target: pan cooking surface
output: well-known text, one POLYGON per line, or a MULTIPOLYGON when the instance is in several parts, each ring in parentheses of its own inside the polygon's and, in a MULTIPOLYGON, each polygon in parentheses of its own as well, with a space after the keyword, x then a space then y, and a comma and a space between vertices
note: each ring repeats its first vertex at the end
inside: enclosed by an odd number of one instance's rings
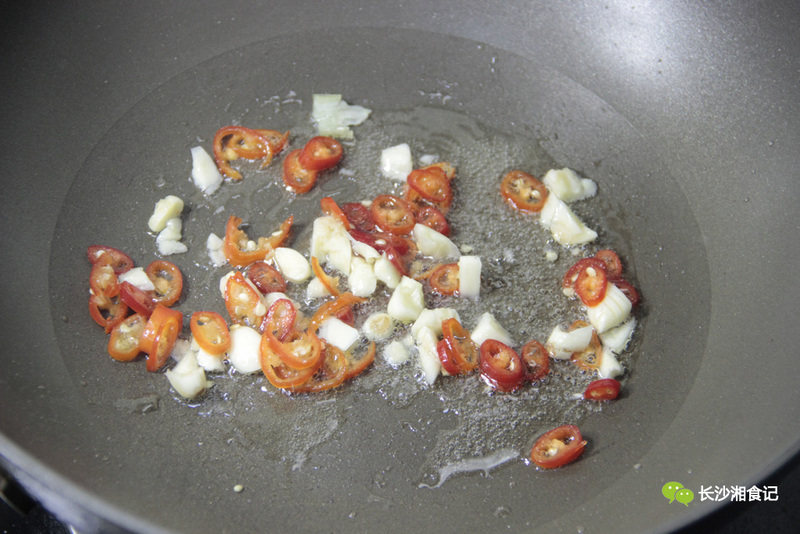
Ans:
POLYGON ((98 461, 107 463, 108 476, 89 488, 118 506, 168 528, 191 529, 258 528, 268 516, 271 524, 311 529, 322 516, 334 527, 377 525, 390 516, 418 528, 446 505, 450 514, 474 516, 474 526, 522 528, 554 521, 630 472, 670 423, 698 368, 705 341, 709 304, 707 269, 698 230, 682 192, 648 144, 619 112, 559 72, 486 45, 425 32, 362 29, 320 32, 255 43, 214 58, 176 76, 140 101, 102 138, 78 174, 59 217, 50 263, 53 316, 63 360, 85 405, 86 431, 96 442, 98 461), (477 378, 441 380, 430 390, 419 385, 413 363, 395 371, 380 360, 371 371, 332 394, 292 398, 277 392, 260 376, 222 376, 205 398, 191 404, 174 398, 164 377, 146 373, 142 363, 118 364, 105 355, 106 338, 86 313, 87 245, 100 243, 126 250, 140 266, 156 258, 155 241, 145 228, 155 200, 174 193, 186 200, 183 235, 190 252, 169 258, 182 268, 186 282, 180 311, 223 310, 216 283, 227 268, 210 268, 204 242, 211 230, 221 236, 230 213, 245 218, 251 235, 265 235, 290 213, 299 220, 291 246, 306 251, 311 222, 324 194, 346 201, 370 198, 392 186, 377 173, 377 155, 383 147, 409 141, 413 155, 434 154, 457 165, 457 200, 450 218, 455 242, 471 245, 484 261, 484 286, 478 307, 451 298, 440 303, 456 307, 469 327, 482 311, 491 310, 521 344, 533 337, 544 341, 553 325, 572 320, 577 312, 554 284, 575 259, 563 248, 556 263, 543 261, 547 233, 534 221, 510 212, 496 193, 500 175, 517 167, 541 176, 548 168, 568 166, 599 183, 599 196, 573 207, 600 235, 597 245, 619 250, 629 275, 645 297, 636 338, 623 363, 628 370, 624 398, 599 410, 569 398, 587 380, 565 365, 544 385, 513 396, 487 395, 477 378), (191 147, 201 143, 208 151, 215 129, 229 123, 292 131, 292 146, 299 146, 314 133, 308 120, 312 92, 340 92, 348 102, 373 108, 373 116, 356 130, 356 145, 345 146, 347 175, 328 174, 310 195, 293 198, 280 187, 280 159, 264 171, 245 163, 242 183, 227 183, 208 200, 189 181, 191 147), (564 422, 579 422, 591 446, 578 464, 552 473, 538 472, 521 461, 540 432, 564 422), (477 457, 498 468, 442 480, 440 471, 477 457), (162 502, 179 493, 191 505, 154 510, 137 498, 144 488, 162 502), (336 65, 318 62, 321 45, 360 60, 336 65), (211 502, 230 513, 213 514, 211 502), (457 59, 439 52, 456 49, 457 59), (309 504, 320 513, 305 514, 309 504), (658 400, 667 391, 670 403, 658 400))

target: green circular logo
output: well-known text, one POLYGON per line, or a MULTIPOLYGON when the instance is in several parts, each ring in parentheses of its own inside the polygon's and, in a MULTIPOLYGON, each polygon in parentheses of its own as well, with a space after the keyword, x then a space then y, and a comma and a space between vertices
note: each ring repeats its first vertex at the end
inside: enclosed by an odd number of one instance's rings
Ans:
MULTIPOLYGON (((675 499, 679 490, 683 489, 683 484, 674 481, 672 482, 668 482, 662 486, 662 493, 666 499, 668 499, 671 504, 675 499)), ((691 494, 690 502, 693 498, 693 494, 690 490, 686 490, 691 494)))
POLYGON ((686 488, 680 488, 675 494, 675 499, 679 502, 683 504, 688 507, 689 503, 694 500, 694 493, 690 489, 686 488))

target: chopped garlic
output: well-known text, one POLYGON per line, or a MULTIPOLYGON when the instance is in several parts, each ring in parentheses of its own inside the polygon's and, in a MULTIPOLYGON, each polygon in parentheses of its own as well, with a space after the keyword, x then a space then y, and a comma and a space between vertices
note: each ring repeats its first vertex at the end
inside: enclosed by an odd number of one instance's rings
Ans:
POLYGON ((540 223, 550 231, 556 241, 563 245, 573 245, 587 243, 592 241, 597 238, 597 233, 586 226, 568 206, 554 194, 549 194, 540 214, 540 223))
POLYGON ((605 348, 617 354, 624 352, 631 339, 637 323, 635 317, 631 317, 620 325, 606 331, 599 336, 604 347, 605 348))
POLYGON ((434 309, 426 309, 421 312, 416 320, 412 325, 410 331, 416 341, 422 328, 429 328, 439 337, 442 333, 442 322, 450 318, 454 318, 460 322, 460 318, 458 313, 455 309, 449 308, 438 308, 434 309))
POLYGON ((156 238, 156 243, 158 250, 161 255, 168 255, 188 252, 188 248, 185 244, 180 242, 182 229, 182 223, 179 217, 173 217, 166 221, 165 225, 156 238))
POLYGON ((157 245, 158 251, 160 255, 165 256, 176 254, 180 254, 184 253, 188 251, 188 247, 183 243, 176 240, 164 239, 162 240, 157 240, 157 245))
POLYGON ((261 335, 256 329, 241 325, 233 325, 230 327, 231 345, 227 354, 230 362, 237 371, 244 374, 250 374, 261 370, 260 359, 260 351, 261 335))
POLYGON ((558 198, 567 203, 585 199, 594 196, 597 191, 597 184, 592 180, 585 178, 581 178, 572 170, 568 168, 564 168, 559 170, 551 169, 544 176, 542 181, 551 193, 555 194, 558 198))
POLYGON ((623 373, 623 368, 615 356, 621 353, 627 348, 636 326, 636 319, 631 317, 620 325, 610 329, 599 335, 603 346, 602 353, 602 357, 598 371, 598 375, 602 378, 615 378, 623 373))
POLYGON ((309 299, 313 299, 326 297, 332 295, 329 291, 321 281, 318 277, 313 277, 306 287, 306 295, 309 299))
POLYGON ((184 204, 182 199, 174 195, 169 195, 157 201, 153 213, 148 221, 148 226, 152 232, 161 232, 167 224, 167 221, 179 216, 183 210, 184 204))
POLYGON ((312 225, 312 232, 310 252, 312 257, 317 257, 321 264, 327 264, 346 275, 349 274, 352 254, 351 238, 341 222, 333 216, 323 216, 315 219, 312 225))
POLYGON ((493 339, 502 342, 510 347, 514 347, 514 341, 509 332, 503 327, 499 323, 490 312, 485 312, 479 319, 471 334, 471 339, 479 346, 488 339, 493 339))
POLYGON ((382 341, 387 339, 393 333, 394 325, 394 321, 388 313, 380 312, 374 312, 365 320, 362 326, 362 331, 365 337, 372 341, 382 341))
POLYGON ((221 184, 223 179, 214 161, 208 153, 200 146, 191 148, 192 166, 191 176, 194 183, 204 194, 210 195, 217 191, 221 184))
POLYGON ((439 160, 439 156, 435 154, 422 154, 418 159, 420 166, 428 166, 438 161, 439 160))
POLYGON ((345 102, 340 94, 312 94, 312 110, 311 119, 316 125, 319 134, 343 139, 353 139, 354 135, 349 126, 358 125, 368 118, 371 112, 368 108, 356 105, 350 105, 345 102))
POLYGON ((355 342, 359 338, 359 334, 358 330, 335 317, 330 317, 321 323, 318 333, 318 336, 330 344, 335 346, 343 351, 347 351, 355 342))
POLYGON ((312 271, 309 261, 299 252, 293 249, 285 247, 277 247, 274 252, 274 258, 278 269, 287 280, 296 283, 301 283, 311 277, 312 271))
POLYGON ((173 217, 166 221, 163 229, 159 233, 157 237, 157 242, 159 239, 166 240, 170 240, 179 241, 182 237, 182 223, 180 217, 173 217))
POLYGON ((425 307, 424 298, 423 287, 421 283, 408 277, 403 276, 400 282, 395 289, 387 305, 387 313, 395 319, 402 322, 410 322, 416 320, 425 307))
POLYGON ((285 299, 290 301, 294 307, 299 319, 300 312, 298 304, 291 299, 285 294, 281 292, 272 292, 264 295, 263 300, 265 306, 268 310, 277 300, 285 299))
POLYGON ((210 261, 215 268, 223 265, 228 261, 223 252, 223 240, 213 232, 209 234, 206 242, 206 246, 210 261))
POLYGON ((612 283, 608 281, 605 296, 601 302, 595 306, 587 307, 587 316, 590 322, 600 334, 624 322, 629 316, 632 306, 631 302, 623 292, 612 283))
POLYGON ((545 346, 553 358, 558 359, 569 359, 574 352, 580 352, 587 348, 591 342, 594 328, 590 325, 569 331, 565 331, 561 327, 557 326, 553 329, 545 344, 545 346))
POLYGON ((433 384, 441 371, 441 363, 436 348, 438 341, 438 337, 433 330, 427 327, 421 328, 416 337, 417 341, 418 360, 424 376, 426 383, 433 384))
POLYGON ((366 261, 371 264, 380 257, 380 253, 376 249, 369 245, 365 243, 356 240, 351 237, 351 242, 352 252, 362 258, 366 261))
POLYGON ((401 342, 396 340, 391 342, 384 347, 383 354, 384 359, 395 368, 409 360, 410 354, 406 346, 401 342))
POLYGON ((383 175, 393 180, 401 181, 405 181, 407 177, 413 170, 413 163, 410 148, 407 143, 403 143, 382 150, 380 157, 380 168, 383 175))
POLYGON ((206 372, 222 372, 226 369, 223 360, 223 355, 215 355, 209 353, 200 347, 193 336, 190 343, 190 350, 196 354, 197 362, 206 372))
POLYGON ((231 270, 220 278, 219 284, 219 288, 221 295, 224 301, 227 290, 227 283, 230 277, 234 275, 236 271, 231 270))
POLYGON ((368 297, 373 294, 377 286, 377 280, 372 266, 363 259, 359 257, 352 257, 350 272, 348 279, 348 283, 351 293, 359 297, 368 297))
POLYGON ((613 352, 604 347, 601 352, 600 365, 598 369, 598 374, 600 378, 615 378, 623 373, 623 370, 621 365, 613 352))
POLYGON ((170 384, 176 392, 186 399, 193 399, 210 387, 212 383, 206 379, 205 371, 198 364, 194 352, 188 350, 175 367, 166 372, 166 376, 170 384))
POLYGON ((413 228, 412 235, 421 254, 437 259, 458 258, 461 254, 457 246, 447 237, 428 226, 417 223, 413 228))
POLYGON ((191 342, 187 340, 178 338, 175 343, 171 352, 170 357, 176 361, 180 361, 188 352, 195 351, 195 347, 193 347, 191 342))
POLYGON ((226 368, 223 359, 219 356, 208 353, 201 348, 196 354, 197 362, 206 372, 215 373, 224 372, 226 368))
POLYGON ((374 273, 378 281, 380 281, 390 289, 395 289, 401 281, 402 275, 392 263, 384 254, 376 260, 373 267, 374 273))
POLYGON ((151 291, 155 289, 155 287, 153 283, 147 275, 143 267, 136 267, 118 275, 118 283, 127 282, 144 291, 151 291))
POLYGON ((480 293, 481 272, 482 264, 479 256, 469 256, 465 255, 460 257, 458 263, 459 288, 458 290, 460 297, 478 297, 480 293))

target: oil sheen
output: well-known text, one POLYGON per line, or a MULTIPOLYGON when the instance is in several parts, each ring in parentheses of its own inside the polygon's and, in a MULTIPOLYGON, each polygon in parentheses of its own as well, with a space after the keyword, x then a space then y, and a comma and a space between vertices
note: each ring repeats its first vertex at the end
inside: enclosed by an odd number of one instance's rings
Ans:
MULTIPOLYGON (((449 108, 427 106, 404 110, 374 111, 369 119, 355 128, 355 141, 344 143, 345 156, 338 170, 323 174, 311 194, 297 197, 283 189, 280 176, 282 157, 265 170, 245 162, 241 168, 246 178, 238 183, 227 183, 211 198, 195 195, 184 228, 204 228, 206 233, 193 239, 196 258, 187 305, 196 302, 196 309, 222 307, 217 281, 229 268, 210 268, 201 251, 208 231, 222 232, 224 224, 209 230, 207 221, 233 212, 252 225, 252 236, 272 231, 289 213, 295 215, 297 232, 289 245, 304 253, 308 250, 311 222, 319 213, 319 198, 332 195, 339 203, 370 199, 381 193, 402 193, 402 184, 380 175, 379 160, 383 148, 408 142, 417 168, 423 156, 452 163, 457 168, 454 203, 447 217, 452 229, 451 239, 465 251, 480 256, 483 265, 480 298, 439 297, 426 290, 426 308, 449 307, 457 309, 463 325, 470 330, 483 312, 491 312, 513 337, 516 349, 534 338, 544 343, 553 327, 584 318, 577 302, 562 295, 560 283, 564 273, 577 259, 604 247, 619 251, 628 280, 636 284, 623 215, 598 181, 598 196, 570 205, 579 217, 600 235, 593 244, 577 247, 561 247, 538 222, 537 216, 517 213, 504 203, 499 193, 499 180, 510 169, 520 169, 539 177, 552 168, 570 167, 570 161, 554 161, 536 139, 506 134, 449 108), (548 251, 557 253, 557 259, 547 258, 548 251)), ((202 399, 192 403, 203 417, 236 417, 238 429, 232 437, 263 451, 266 460, 285 462, 287 473, 301 469, 316 449, 355 422, 348 408, 367 395, 379 397, 397 412, 397 432, 412 429, 412 435, 427 441, 414 483, 421 487, 439 487, 450 477, 473 471, 485 472, 497 465, 526 458, 534 439, 549 428, 566 423, 576 424, 604 406, 582 400, 581 394, 593 377, 566 361, 552 361, 549 376, 510 395, 493 392, 477 375, 456 377, 440 376, 432 387, 425 384, 413 355, 407 363, 396 368, 383 361, 380 345, 374 366, 337 390, 315 395, 287 395, 272 388, 262 376, 209 376, 216 384, 202 399), (261 445, 268 436, 270 447, 261 445)), ((359 310, 356 326, 373 311, 385 310, 390 293, 381 283, 373 298, 359 310)), ((298 99, 296 127, 292 129, 293 145, 298 146, 314 134, 298 99)), ((309 315, 320 303, 305 298, 305 286, 290 285, 288 293, 309 315)), ((643 318, 637 317, 640 324, 627 351, 618 357, 628 375, 634 360, 643 318)), ((398 325, 393 339, 405 337, 409 326, 398 325)))

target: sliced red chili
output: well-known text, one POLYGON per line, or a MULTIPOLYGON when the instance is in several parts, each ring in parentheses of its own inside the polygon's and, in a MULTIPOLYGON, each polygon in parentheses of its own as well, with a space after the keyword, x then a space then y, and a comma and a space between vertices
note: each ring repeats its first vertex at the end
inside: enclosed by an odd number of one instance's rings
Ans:
POLYGON ((329 301, 320 306, 311 318, 308 329, 315 333, 323 322, 328 318, 337 316, 345 310, 350 309, 355 305, 359 303, 365 302, 366 299, 356 296, 349 292, 344 292, 331 301, 329 301))
POLYGON ((225 291, 225 305, 232 322, 236 324, 240 324, 254 328, 259 328, 262 322, 265 311, 259 293, 246 280, 240 271, 237 271, 227 279, 225 291))
POLYGON ((550 355, 544 346, 536 340, 532 340, 523 346, 520 352, 521 357, 526 366, 526 379, 532 382, 540 379, 547 375, 549 371, 550 355))
POLYGON ((384 249, 383 251, 387 258, 392 264, 399 273, 403 276, 409 276, 409 263, 402 254, 398 253, 396 249, 390 246, 384 249))
MULTIPOLYGON (((314 366, 301 370, 293 369, 286 365, 270 347, 269 342, 266 336, 262 336, 260 347, 260 362, 262 370, 270 383, 274 386, 281 389, 291 389, 308 381, 318 369, 314 366)), ((320 366, 323 358, 319 358, 320 366)))
POLYGON ((351 227, 361 231, 370 232, 376 227, 369 208, 358 202, 352 202, 350 203, 341 204, 341 209, 344 214, 351 225, 351 227))
POLYGON ((312 255, 311 262, 312 270, 316 276, 331 295, 336 296, 340 294, 338 287, 339 278, 328 275, 321 266, 317 257, 312 255))
POLYGON ((288 143, 289 131, 283 132, 283 133, 275 130, 265 129, 256 129, 255 131, 268 142, 270 149, 270 153, 265 158, 262 167, 268 166, 273 157, 282 151, 288 143))
POLYGON ((431 164, 424 168, 427 169, 435 167, 441 169, 444 173, 448 180, 452 181, 455 176, 456 172, 456 167, 448 162, 438 162, 431 164))
POLYGON ((459 269, 457 263, 442 264, 432 272, 429 278, 429 283, 434 291, 442 295, 453 295, 457 293, 459 288, 459 269))
POLYGON ((412 265, 411 271, 408 276, 420 282, 428 280, 433 274, 442 264, 440 263, 436 263, 430 264, 421 262, 417 262, 412 265))
POLYGON ((321 340, 312 332, 301 332, 294 330, 290 332, 284 341, 279 340, 271 328, 266 328, 263 334, 263 338, 267 340, 269 347, 289 368, 297 370, 302 370, 318 366, 322 351, 321 340))
POLYGON ((352 228, 349 233, 353 239, 371 246, 374 248, 378 249, 378 237, 374 233, 356 228, 352 228))
POLYGON ((605 262, 594 257, 587 258, 583 258, 579 260, 568 269, 562 280, 562 288, 574 288, 576 282, 579 275, 585 268, 590 267, 601 270, 605 270, 606 266, 605 262))
POLYGON ((617 398, 619 394, 621 386, 620 382, 615 379, 607 378, 593 381, 589 384, 584 392, 584 398, 588 400, 593 400, 597 401, 606 400, 613 400, 617 398))
POLYGON ((562 425, 547 432, 537 439, 532 448, 530 458, 538 466, 545 469, 551 469, 560 467, 576 460, 583 452, 587 443, 583 438, 578 427, 574 425, 562 425))
POLYGON ((639 293, 632 284, 625 280, 621 278, 617 278, 609 281, 624 293, 634 307, 640 302, 640 297, 639 293))
POLYGON ((120 361, 131 361, 141 352, 139 346, 141 337, 147 322, 147 318, 138 313, 129 316, 115 326, 112 330, 109 337, 108 350, 109 355, 114 359, 120 361))
POLYGON ((588 266, 581 270, 576 280, 574 289, 581 300, 586 306, 592 307, 598 305, 605 297, 608 281, 606 273, 604 269, 600 269, 590 266, 588 266))
POLYGON ((247 273, 247 279, 251 281, 261 293, 265 295, 269 293, 278 292, 286 292, 287 284, 279 271, 271 265, 263 261, 257 261, 249 266, 247 273))
POLYGON ((548 196, 548 192, 543 183, 533 176, 520 170, 512 170, 503 177, 500 187, 501 194, 510 205, 519 211, 533 213, 539 212, 543 208, 548 196))
POLYGON ((345 323, 351 326, 355 326, 355 314, 352 307, 349 307, 338 310, 334 315, 335 317, 345 323))
POLYGON ((121 299, 119 296, 107 297, 100 295, 91 295, 89 299, 89 309, 90 315, 97 324, 103 327, 106 333, 108 333, 127 316, 129 308, 121 299))
POLYGON ((429 167, 421 169, 415 169, 408 175, 407 180, 408 185, 415 190, 427 201, 439 204, 449 205, 452 199, 452 190, 450 182, 441 168, 437 167, 429 167))
POLYGON ((295 327, 296 315, 296 308, 290 299, 277 299, 270 307, 263 320, 261 330, 265 332, 268 331, 272 332, 279 341, 285 341, 288 337, 295 327))
POLYGON ((358 230, 354 228, 350 231, 350 235, 356 240, 367 244, 379 251, 385 253, 387 258, 402 275, 408 275, 410 262, 416 254, 417 249, 413 241, 405 237, 381 232, 377 232, 371 233, 358 230))
POLYGON ((221 315, 215 312, 209 311, 199 311, 192 314, 190 321, 190 328, 193 337, 200 347, 205 351, 214 355, 221 355, 229 349, 231 344, 230 332, 227 323, 221 315))
POLYGON ((179 300, 182 292, 183 284, 183 277, 179 268, 173 263, 166 260, 155 260, 148 265, 145 272, 155 287, 153 298, 156 302, 169 307, 179 300))
POLYGON ((416 217, 419 212, 426 207, 431 206, 436 208, 444 215, 448 214, 452 201, 452 195, 447 197, 443 202, 434 202, 427 199, 418 191, 407 184, 405 185, 402 199, 403 198, 408 203, 416 217))
POLYGON ((457 375, 462 373, 456 364, 453 357, 453 351, 448 346, 444 339, 437 341, 436 349, 438 357, 444 370, 450 375, 457 375))
POLYGON ((311 190, 317 181, 318 172, 304 168, 300 162, 299 158, 301 149, 295 149, 288 154, 284 160, 283 173, 283 180, 285 185, 292 191, 298 194, 304 194, 311 190))
POLYGON ((390 248, 402 256, 408 255, 412 256, 416 255, 417 251, 416 245, 413 240, 406 237, 383 232, 368 232, 352 229, 349 234, 356 240, 368 244, 380 252, 383 252, 390 248))
POLYGON ((526 367, 517 353, 511 348, 497 340, 487 339, 480 347, 480 368, 482 377, 487 383, 498 391, 507 392, 515 390, 521 386, 524 380, 526 367))
POLYGON ((609 249, 603 249, 596 252, 594 256, 597 259, 603 261, 606 267, 606 272, 609 278, 619 278, 622 274, 622 263, 617 253, 609 249))
POLYGON ((380 195, 373 200, 370 208, 372 216, 378 226, 385 232, 395 235, 407 235, 412 231, 415 224, 415 218, 410 206, 406 201, 398 197, 391 195, 380 195))
POLYGON ((317 136, 311 138, 305 145, 298 156, 300 165, 306 169, 313 171, 320 171, 329 169, 337 165, 341 160, 343 156, 343 147, 337 140, 331 137, 323 136, 317 136))
POLYGON ((105 261, 111 260, 109 263, 116 274, 120 274, 134 268, 134 261, 125 253, 115 248, 101 245, 93 245, 88 247, 87 254, 89 262, 93 265, 98 262, 103 255, 107 254, 105 261))
POLYGON ((442 322, 442 327, 443 341, 450 353, 457 372, 452 374, 466 374, 470 373, 476 369, 480 362, 480 354, 479 349, 476 344, 471 338, 468 331, 464 328, 458 320, 454 318, 448 318, 442 322))
POLYGON ((293 215, 290 215, 282 222, 278 230, 272 233, 270 236, 263 238, 272 250, 285 244, 289 237, 294 220, 293 215))
POLYGON ((347 361, 347 370, 345 376, 345 380, 349 380, 365 371, 374 361, 376 350, 376 344, 371 341, 365 352, 361 356, 357 357, 350 352, 345 353, 347 361))
POLYGON ((257 261, 262 261, 273 252, 275 248, 280 247, 288 238, 293 222, 293 216, 289 216, 281 225, 279 230, 267 237, 259 237, 254 245, 244 231, 239 228, 242 223, 242 219, 231 214, 226 224, 225 238, 223 244, 223 252, 230 264, 234 266, 246 266, 257 261))
MULTIPOLYGON (((597 371, 600 367, 602 360, 602 344, 596 331, 593 331, 590 343, 583 351, 573 353, 570 360, 580 368, 586 371, 597 371)), ((580 320, 574 322, 570 327, 570 331, 587 326, 589 325, 584 321, 580 320)))
POLYGON ((92 294, 109 298, 113 297, 119 294, 119 282, 112 264, 112 260, 109 255, 103 255, 97 262, 92 265, 89 281, 92 294))
POLYGON ((351 230, 351 225, 349 219, 332 197, 323 197, 320 202, 322 211, 324 214, 332 216, 339 220, 342 223, 346 230, 351 230))
POLYGON ((347 359, 344 353, 335 346, 325 343, 322 352, 323 359, 322 363, 309 380, 291 389, 296 392, 313 393, 323 391, 337 387, 343 383, 347 375, 348 367, 347 359))
POLYGON ((241 126, 226 126, 221 128, 216 132, 213 142, 214 159, 220 172, 235 180, 240 180, 242 177, 241 173, 231 167, 230 162, 240 158, 251 159, 272 158, 273 152, 269 141, 259 130, 255 130, 241 126))
POLYGON ((258 242, 253 246, 247 234, 239 228, 242 223, 242 219, 231 214, 226 224, 225 238, 223 244, 223 252, 229 263, 233 266, 245 266, 257 261, 263 260, 271 250, 263 237, 258 239, 258 242))
POLYGON ((146 368, 151 372, 157 371, 165 364, 171 353, 182 327, 182 314, 178 311, 158 304, 148 320, 141 337, 140 347, 148 356, 146 368))
POLYGON ((450 227, 445 217, 439 209, 433 206, 424 206, 415 214, 416 220, 419 223, 429 227, 446 236, 450 236, 450 227))
POLYGON ((126 281, 120 284, 119 295, 123 302, 135 312, 148 317, 152 314, 157 304, 153 291, 145 291, 134 285, 126 281))

